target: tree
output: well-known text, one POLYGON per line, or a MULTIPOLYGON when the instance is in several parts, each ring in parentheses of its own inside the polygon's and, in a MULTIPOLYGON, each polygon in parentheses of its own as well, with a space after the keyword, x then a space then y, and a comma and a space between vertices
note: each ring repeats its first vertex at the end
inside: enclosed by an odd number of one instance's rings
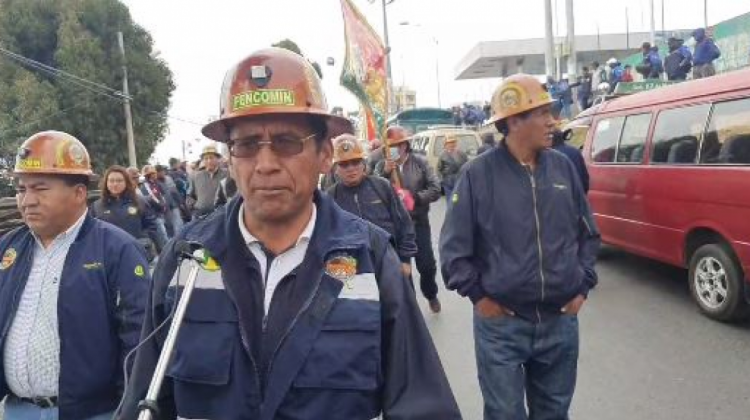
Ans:
MULTIPOLYGON (((122 30, 125 43, 137 157, 140 162, 145 162, 166 132, 169 101, 174 88, 171 71, 154 50, 151 36, 133 21, 126 6, 116 0, 0 0, 0 47, 71 74, 117 90, 122 86, 121 58, 116 33, 122 30)), ((0 55, 0 156, 12 156, 20 143, 35 132, 52 129, 66 131, 80 139, 89 150, 96 171, 100 171, 112 164, 128 164, 126 135, 122 99, 112 92, 106 96, 83 87, 60 75, 48 74, 0 55)))
MULTIPOLYGON (((293 41, 289 39, 285 39, 283 40, 271 45, 275 47, 286 49, 304 57, 304 55, 301 50, 299 46, 293 41)), ((322 68, 317 62, 308 59, 308 60, 316 71, 321 79, 323 78, 322 68)))

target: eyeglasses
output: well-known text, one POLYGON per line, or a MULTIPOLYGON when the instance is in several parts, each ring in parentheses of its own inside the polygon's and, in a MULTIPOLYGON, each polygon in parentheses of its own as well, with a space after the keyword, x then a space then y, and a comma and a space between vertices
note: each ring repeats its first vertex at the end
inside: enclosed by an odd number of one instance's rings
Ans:
POLYGON ((239 158, 253 158, 258 155, 263 145, 268 145, 275 154, 280 157, 290 157, 301 153, 304 149, 305 143, 310 139, 314 138, 317 134, 311 134, 305 137, 301 137, 291 134, 283 134, 275 136, 271 136, 271 140, 261 140, 257 138, 244 139, 236 141, 231 141, 228 145, 231 156, 239 158))
POLYGON ((348 169, 348 168, 357 166, 361 165, 363 161, 361 160, 349 160, 351 161, 346 161, 337 163, 336 165, 342 169, 348 169))

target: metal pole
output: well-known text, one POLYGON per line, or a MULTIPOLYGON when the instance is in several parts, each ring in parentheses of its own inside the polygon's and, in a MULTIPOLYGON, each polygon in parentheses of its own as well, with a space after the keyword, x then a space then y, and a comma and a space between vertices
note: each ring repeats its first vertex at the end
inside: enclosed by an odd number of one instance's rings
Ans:
POLYGON ((704 0, 704 28, 707 29, 708 29, 708 0, 704 0))
POLYGON ((201 268, 197 262, 192 261, 192 266, 185 286, 178 302, 172 322, 157 363, 145 400, 139 404, 140 413, 137 420, 152 420, 154 413, 150 410, 158 408, 156 406, 160 392, 162 383, 173 354, 175 343, 182 325, 182 322, 193 291, 198 274, 201 268))
MULTIPOLYGON (((383 16, 384 36, 384 40, 386 51, 386 53, 389 57, 390 53, 390 49, 388 29, 387 12, 387 5, 386 0, 382 0, 382 12, 383 16)), ((387 74, 387 78, 390 80, 392 76, 391 71, 391 67, 390 60, 387 60, 387 68, 386 66, 387 74)))
POLYGON ((661 3, 661 25, 662 39, 666 39, 665 28, 665 4, 664 0, 662 0, 661 3))
POLYGON ((650 0, 650 42, 653 47, 655 44, 655 26, 654 5, 654 0, 650 0))
POLYGON ((436 52, 435 59, 436 83, 437 91, 438 107, 442 109, 441 92, 440 82, 439 63, 439 43, 437 38, 433 38, 435 44, 435 48, 436 52))
POLYGON ((126 61, 123 36, 122 32, 117 33, 119 48, 121 53, 122 59, 123 82, 124 108, 126 122, 127 142, 129 165, 132 167, 137 167, 137 162, 135 148, 135 143, 132 122, 132 117, 130 105, 127 68, 126 61))
POLYGON ((568 58, 568 76, 569 80, 574 81, 577 71, 577 54, 575 40, 575 31, 574 8, 574 0, 566 0, 566 10, 567 26, 569 55, 568 58))
POLYGON ((629 44, 629 12, 627 6, 625 9, 626 29, 626 50, 628 50, 630 49, 629 44))
POLYGON ((552 0, 544 0, 545 14, 545 68, 547 76, 555 76, 554 48, 552 10, 552 0))

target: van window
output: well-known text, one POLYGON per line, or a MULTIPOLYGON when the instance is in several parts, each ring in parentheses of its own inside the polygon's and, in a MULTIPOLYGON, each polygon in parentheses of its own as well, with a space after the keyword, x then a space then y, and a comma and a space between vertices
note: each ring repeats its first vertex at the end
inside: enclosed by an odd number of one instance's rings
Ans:
POLYGON ((695 164, 698 151, 698 146, 703 133, 707 116, 710 108, 710 104, 705 104, 668 110, 661 112, 658 117, 654 133, 652 145, 651 162, 655 163, 678 164, 695 164))
POLYGON ((709 127, 702 144, 700 162, 706 164, 750 164, 750 98, 715 104, 709 127))
POLYGON ((436 136, 434 140, 433 152, 433 156, 439 156, 442 154, 446 137, 442 135, 438 136, 436 136))
MULTIPOLYGON (((476 136, 472 134, 458 134, 453 136, 457 137, 458 149, 460 150, 469 156, 475 156, 478 149, 478 140, 476 136)), ((446 136, 440 135, 435 138, 435 144, 433 150, 433 155, 438 157, 443 153, 446 136)))
POLYGON ((640 163, 643 161, 644 151, 651 119, 651 114, 641 114, 637 115, 628 116, 625 122, 617 152, 616 162, 620 163, 640 163))
POLYGON ((616 118, 605 119, 598 122, 596 128, 591 152, 592 160, 599 163, 605 163, 614 162, 616 153, 617 144, 619 140, 625 118, 623 117, 614 117, 616 118))

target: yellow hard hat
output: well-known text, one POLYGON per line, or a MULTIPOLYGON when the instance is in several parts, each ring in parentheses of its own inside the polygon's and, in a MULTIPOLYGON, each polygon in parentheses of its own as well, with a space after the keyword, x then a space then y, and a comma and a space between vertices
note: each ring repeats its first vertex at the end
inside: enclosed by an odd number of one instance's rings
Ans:
POLYGON ((348 134, 343 134, 333 139, 334 153, 333 159, 334 163, 338 163, 347 161, 365 159, 365 153, 359 141, 354 135, 348 134))
POLYGON ((18 150, 15 167, 14 174, 38 174, 61 175, 80 175, 92 177, 93 173, 91 167, 89 154, 84 145, 72 135, 58 131, 45 131, 33 135, 25 141, 18 150))
POLYGON ((493 124, 506 118, 550 104, 553 102, 551 97, 542 84, 535 77, 525 74, 517 74, 504 79, 493 95, 491 105, 493 115, 487 124, 493 124))

